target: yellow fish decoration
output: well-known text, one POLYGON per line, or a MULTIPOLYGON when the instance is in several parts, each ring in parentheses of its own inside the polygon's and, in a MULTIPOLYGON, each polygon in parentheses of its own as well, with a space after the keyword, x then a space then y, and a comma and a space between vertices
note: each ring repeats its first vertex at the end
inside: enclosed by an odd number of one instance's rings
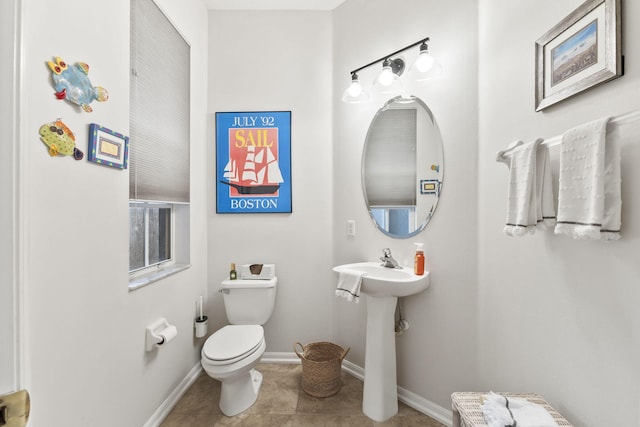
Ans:
POLYGON ((68 126, 59 119, 54 122, 48 123, 41 126, 39 130, 40 138, 45 145, 49 148, 49 153, 51 156, 66 155, 72 155, 75 160, 80 160, 84 157, 84 153, 75 146, 75 136, 68 126))

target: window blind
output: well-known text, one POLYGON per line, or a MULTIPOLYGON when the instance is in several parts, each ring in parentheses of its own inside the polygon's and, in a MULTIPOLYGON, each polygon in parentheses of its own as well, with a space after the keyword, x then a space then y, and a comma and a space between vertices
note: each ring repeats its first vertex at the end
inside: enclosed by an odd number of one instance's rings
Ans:
POLYGON ((190 175, 189 171, 190 145, 190 47, 155 3, 151 0, 131 0, 131 38, 130 61, 131 65, 130 96, 130 199, 171 202, 189 202, 190 175))
POLYGON ((416 158, 416 127, 417 113, 416 108, 410 109, 391 109, 381 112, 376 119, 368 136, 364 162, 365 167, 364 174, 365 184, 369 206, 415 206, 416 202, 417 181, 416 158))

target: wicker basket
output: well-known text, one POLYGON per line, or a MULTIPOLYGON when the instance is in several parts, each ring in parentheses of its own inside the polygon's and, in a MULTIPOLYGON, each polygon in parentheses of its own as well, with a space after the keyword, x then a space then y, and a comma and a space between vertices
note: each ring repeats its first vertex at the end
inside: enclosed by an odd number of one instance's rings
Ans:
POLYGON ((315 397, 327 397, 335 394, 339 392, 342 386, 341 375, 341 365, 343 360, 349 352, 350 348, 344 349, 338 345, 328 342, 318 342, 310 343, 305 346, 298 342, 294 343, 294 351, 301 360, 302 366, 301 387, 308 394, 315 397), (299 346, 301 352, 297 351, 299 346))

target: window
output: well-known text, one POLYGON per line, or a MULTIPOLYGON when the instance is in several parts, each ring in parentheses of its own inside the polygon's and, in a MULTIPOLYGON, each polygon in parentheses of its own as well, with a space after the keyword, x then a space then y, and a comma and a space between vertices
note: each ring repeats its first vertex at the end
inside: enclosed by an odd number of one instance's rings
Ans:
POLYGON ((416 210, 415 206, 398 206, 394 207, 390 206, 386 207, 380 206, 371 206, 370 209, 371 214, 380 228, 387 231, 391 235, 396 237, 409 234, 417 228, 416 217, 416 210))
POLYGON ((130 290, 140 287, 187 267, 189 263, 190 137, 190 47, 153 0, 136 0, 131 2, 130 153, 129 165, 130 189, 129 193, 130 235, 129 256, 130 290))
POLYGON ((135 272, 148 267, 157 266, 172 261, 171 229, 172 206, 167 204, 137 203, 130 203, 130 260, 129 265, 130 272, 135 272))

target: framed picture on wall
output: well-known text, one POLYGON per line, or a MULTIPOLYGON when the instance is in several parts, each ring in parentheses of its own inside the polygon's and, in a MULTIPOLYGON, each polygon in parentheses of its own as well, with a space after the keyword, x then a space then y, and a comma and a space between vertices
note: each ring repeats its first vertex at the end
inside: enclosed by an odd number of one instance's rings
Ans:
POLYGON ((89 135, 88 160, 103 165, 126 170, 128 161, 128 151, 129 137, 96 124, 90 124, 89 135))
POLYGON ((538 111, 590 88, 616 78, 622 75, 620 0, 588 0, 537 40, 535 45, 536 67, 535 109, 538 111))
POLYGON ((291 111, 277 111, 275 112, 217 112, 215 116, 216 136, 216 213, 292 213, 291 174, 291 111))

